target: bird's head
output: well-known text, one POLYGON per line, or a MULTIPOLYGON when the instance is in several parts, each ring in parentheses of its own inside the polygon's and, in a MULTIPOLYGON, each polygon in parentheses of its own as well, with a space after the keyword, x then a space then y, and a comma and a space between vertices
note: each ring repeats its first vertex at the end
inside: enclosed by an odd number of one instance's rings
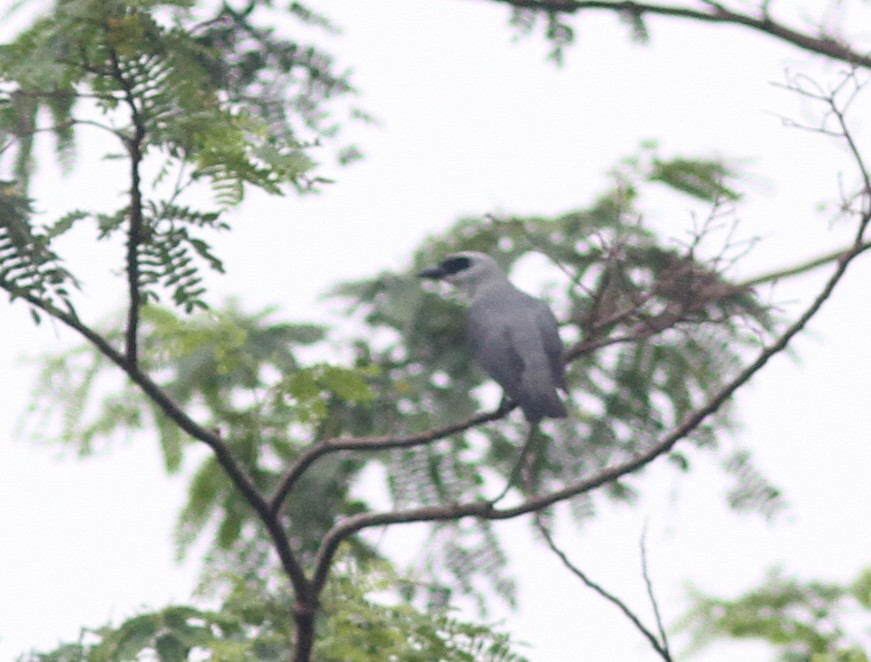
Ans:
POLYGON ((443 280, 472 295, 483 286, 490 283, 501 283, 508 279, 494 259, 483 253, 471 251, 466 251, 449 255, 436 266, 419 272, 418 277, 436 280, 443 280))

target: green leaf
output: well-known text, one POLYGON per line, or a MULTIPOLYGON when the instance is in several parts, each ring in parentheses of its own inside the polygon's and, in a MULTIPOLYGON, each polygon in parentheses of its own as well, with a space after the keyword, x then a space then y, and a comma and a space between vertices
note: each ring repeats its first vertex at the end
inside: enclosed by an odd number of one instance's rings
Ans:
POLYGON ((854 598, 868 611, 871 612, 871 568, 867 568, 861 572, 859 576, 851 585, 849 589, 854 598))
POLYGON ((361 371, 326 365, 323 370, 322 381, 324 386, 340 398, 352 402, 370 402, 375 395, 366 380, 367 373, 371 374, 374 370, 361 371))
POLYGON ((694 606, 682 620, 680 629, 694 631, 694 649, 709 645, 716 638, 758 639, 769 642, 781 652, 779 659, 824 660, 843 662, 850 660, 867 660, 867 653, 845 636, 844 621, 867 617, 871 611, 866 603, 859 601, 864 613, 858 614, 845 598, 853 595, 852 588, 863 587, 868 571, 864 571, 852 585, 848 586, 811 581, 804 583, 786 578, 780 570, 772 570, 760 586, 733 600, 725 600, 706 596, 696 591, 691 595, 694 606))
POLYGON ((667 160, 656 159, 653 162, 650 177, 650 181, 659 181, 679 191, 706 202, 716 202, 720 200, 735 201, 740 199, 740 194, 728 184, 735 174, 729 167, 718 161, 693 160, 682 158, 667 160))

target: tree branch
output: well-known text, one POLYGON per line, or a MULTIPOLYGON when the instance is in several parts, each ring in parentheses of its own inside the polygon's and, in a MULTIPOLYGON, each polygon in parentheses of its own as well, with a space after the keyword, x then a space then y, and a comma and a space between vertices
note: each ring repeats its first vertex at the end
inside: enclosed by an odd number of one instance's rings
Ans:
POLYGON ((516 405, 512 404, 506 407, 501 406, 494 411, 477 414, 463 421, 418 433, 407 435, 389 435, 365 437, 333 438, 321 441, 306 451, 288 468, 269 502, 270 513, 277 513, 298 479, 316 460, 325 455, 341 451, 373 451, 400 448, 408 448, 426 444, 491 421, 498 420, 514 409, 516 405))
POLYGON ((143 237, 144 227, 140 166, 144 157, 143 144, 146 134, 146 127, 136 100, 132 84, 124 74, 116 49, 110 47, 109 51, 112 65, 112 76, 124 92, 124 100, 129 110, 133 129, 133 135, 123 139, 130 158, 130 206, 126 253, 126 265, 128 292, 128 310, 125 337, 125 351, 126 361, 132 366, 136 366, 138 361, 138 333, 140 310, 143 302, 140 288, 139 247, 143 237))
POLYGON ((670 17, 715 24, 728 24, 742 26, 785 42, 802 50, 864 68, 871 68, 871 56, 853 49, 832 35, 814 35, 799 31, 776 21, 765 11, 759 16, 735 12, 715 2, 705 2, 707 9, 698 9, 673 5, 626 1, 590 0, 490 0, 517 8, 539 10, 563 14, 577 14, 590 11, 605 11, 642 18, 646 15, 670 17))

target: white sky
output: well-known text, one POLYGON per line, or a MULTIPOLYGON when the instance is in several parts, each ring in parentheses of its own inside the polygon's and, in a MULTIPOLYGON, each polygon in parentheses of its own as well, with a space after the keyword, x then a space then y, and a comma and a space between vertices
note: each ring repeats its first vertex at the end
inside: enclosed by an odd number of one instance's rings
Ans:
MULTIPOLYGON (((665 155, 723 155, 745 159, 754 178, 747 203, 739 209, 745 234, 764 237, 741 275, 792 263, 844 243, 851 229, 814 212, 816 204, 837 198, 839 172, 852 177, 842 149, 813 134, 783 128, 776 114, 806 120, 807 107, 774 86, 787 67, 829 75, 802 53, 735 29, 651 20, 652 45, 630 45, 626 28, 610 15, 585 15, 562 70, 544 62, 545 46, 537 39, 513 43, 507 24, 508 10, 492 2, 454 0, 389 3, 372 0, 333 0, 328 11, 346 32, 329 44, 353 70, 362 104, 383 122, 379 129, 358 129, 366 160, 337 174, 339 182, 319 198, 249 199, 234 215, 235 232, 219 242, 229 275, 216 284, 214 300, 237 293, 249 310, 276 303, 287 320, 324 319, 329 308, 318 298, 334 282, 407 266, 409 254, 425 236, 447 229, 461 215, 505 212, 551 214, 587 205, 606 185, 605 171, 647 139, 658 139, 665 155)), ((660 465, 647 473, 645 497, 637 508, 609 507, 579 535, 562 528, 558 540, 585 570, 648 616, 638 564, 638 539, 647 521, 650 567, 667 623, 683 614, 686 581, 718 594, 734 594, 759 582, 768 566, 779 563, 800 577, 847 581, 869 560, 871 509, 867 476, 871 458, 867 337, 871 321, 865 288, 871 267, 861 261, 795 348, 798 360, 778 356, 737 398, 740 442, 753 450, 757 463, 786 493, 791 509, 772 524, 731 513, 723 506, 726 486, 711 460, 701 455, 687 477, 660 465)), ((163 477, 152 438, 116 444, 110 452, 79 463, 56 448, 34 447, 16 430, 35 372, 17 359, 71 343, 70 334, 47 323, 35 329, 24 306, 3 304, 0 367, 0 660, 11 659, 31 645, 43 649, 76 636, 80 626, 127 618, 139 606, 187 600, 196 568, 174 564, 170 536, 185 481, 163 477)), ((654 660, 644 641, 614 609, 583 589, 546 550, 530 544, 524 523, 501 523, 520 583, 521 608, 513 615, 494 603, 494 614, 516 638, 531 644, 527 655, 535 662, 654 660)), ((41 209, 55 213, 106 194, 112 166, 84 161, 86 174, 73 182, 48 175, 34 191, 41 209)), ((122 303, 105 284, 105 265, 98 260, 88 273, 83 311, 99 320, 122 303)), ((771 659, 759 645, 713 647, 694 658, 704 662, 771 659)), ((654 208, 651 221, 681 237, 690 221, 689 205, 654 208)), ((821 282, 815 274, 776 289, 776 302, 806 299, 821 282)), ((382 541, 387 549, 406 548, 421 535, 416 528, 395 528, 382 541)), ((858 135, 868 145, 867 125, 858 135)))

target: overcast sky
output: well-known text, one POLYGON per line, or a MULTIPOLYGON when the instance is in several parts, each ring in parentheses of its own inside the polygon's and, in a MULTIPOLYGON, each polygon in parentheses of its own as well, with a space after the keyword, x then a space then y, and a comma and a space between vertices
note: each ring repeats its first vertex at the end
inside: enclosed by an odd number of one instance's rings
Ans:
MULTIPOLYGON (((562 69, 545 62, 546 47, 539 38, 515 42, 507 25, 508 9, 491 2, 467 0, 435 0, 395 3, 372 0, 335 0, 325 5, 345 32, 328 43, 352 73, 364 107, 379 118, 381 127, 353 129, 368 158, 336 174, 337 183, 316 199, 252 197, 233 214, 234 233, 218 242, 229 274, 215 285, 213 301, 237 294, 249 310, 275 304, 287 320, 330 319, 321 295, 333 282, 408 266, 410 253, 426 236, 446 229, 461 216, 503 212, 551 214, 585 206, 607 186, 607 170, 646 140, 657 139, 664 154, 739 158, 751 175, 747 202, 738 209, 744 234, 762 239, 738 275, 743 277, 799 261, 846 242, 852 228, 816 212, 817 204, 837 199, 840 174, 849 183, 854 176, 843 149, 817 135, 783 127, 778 116, 807 120, 813 109, 776 86, 788 68, 830 80, 839 67, 814 65, 806 54, 735 29, 651 20, 652 43, 646 48, 629 43, 626 27, 611 15, 585 15, 562 69)), ((724 504, 726 485, 713 459, 700 456, 690 476, 657 465, 644 479, 645 497, 637 507, 608 507, 578 535, 562 528, 557 539, 584 569, 649 617, 639 570, 638 541, 646 521, 650 570, 668 623, 684 611, 687 581, 713 593, 732 595, 761 581, 767 568, 778 563, 799 577, 846 581, 867 563, 871 529, 869 414, 869 265, 860 260, 811 328, 796 342, 794 358, 778 357, 739 395, 735 404, 742 427, 725 444, 749 446, 762 470, 784 489, 791 508, 773 523, 729 512, 724 504)), ((57 448, 30 445, 17 426, 36 372, 19 359, 71 344, 71 334, 49 323, 34 327, 24 306, 0 302, 0 388, 0 660, 10 659, 30 646, 45 648, 76 637, 80 626, 127 618, 138 608, 188 600, 196 564, 175 565, 171 542, 173 519, 184 497, 184 479, 163 476, 153 437, 144 435, 82 462, 57 448)), ((492 618, 502 618, 534 662, 656 659, 643 640, 614 609, 586 591, 545 550, 531 543, 524 523, 498 524, 508 540, 520 586, 520 609, 512 614, 495 603, 492 618)), ((83 160, 84 176, 66 181, 50 170, 33 191, 41 210, 56 214, 103 195, 113 205, 123 184, 111 187, 113 165, 83 160)), ((97 260, 86 274, 84 314, 100 320, 122 304, 106 284, 106 264, 97 260)), ((781 286, 767 296, 788 311, 814 293, 825 271, 781 286)), ((689 204, 650 209, 650 222, 682 238, 691 221, 689 204)), ((707 662, 770 660, 762 646, 743 645, 705 650, 694 659, 707 662)), ((381 540, 386 549, 408 549, 421 530, 396 527, 381 540)), ((867 146, 869 131, 858 123, 858 135, 867 146)))

